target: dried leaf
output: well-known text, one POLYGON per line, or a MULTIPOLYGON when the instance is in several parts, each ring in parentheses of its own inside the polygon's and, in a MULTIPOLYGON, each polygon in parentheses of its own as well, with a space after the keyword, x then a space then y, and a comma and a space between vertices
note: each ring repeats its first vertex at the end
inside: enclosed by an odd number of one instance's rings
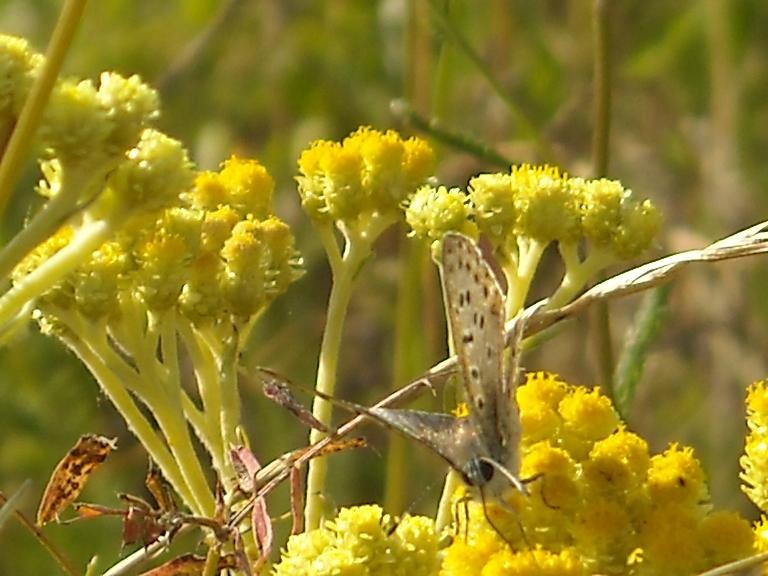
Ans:
MULTIPOLYGON (((260 557, 253 570, 257 573, 267 560, 271 551, 273 543, 273 531, 264 496, 255 500, 251 515, 251 520, 253 532, 260 550, 260 557)), ((249 449, 243 446, 238 446, 231 449, 231 458, 237 474, 240 487, 247 493, 253 492, 255 478, 261 467, 260 463, 249 449)))
POLYGON ((303 493, 301 483, 301 476, 299 467, 292 467, 290 475, 290 497, 292 522, 291 535, 297 535, 301 533, 303 528, 303 493))
POLYGON ((75 519, 87 519, 105 516, 122 516, 126 514, 125 510, 90 503, 80 502, 75 502, 73 506, 79 518, 75 519))
POLYGON ((254 477, 261 468, 260 464, 253 454, 247 447, 241 446, 236 446, 230 449, 231 460, 237 476, 238 484, 241 490, 247 494, 252 493, 254 488, 254 477))
MULTIPOLYGON (((184 554, 150 570, 141 574, 140 576, 190 576, 202 574, 205 566, 206 559, 205 557, 192 554, 184 554)), ((228 555, 219 559, 217 570, 222 570, 236 568, 234 556, 228 555)))
POLYGON ((271 370, 264 368, 257 368, 255 372, 261 379, 263 383, 263 392, 266 397, 289 411, 301 422, 310 427, 328 434, 332 433, 330 428, 314 417, 310 410, 297 401, 290 388, 290 383, 287 378, 271 370))
POLYGON ((37 514, 37 526, 42 526, 53 519, 80 494, 86 482, 90 476, 116 446, 116 439, 111 439, 101 436, 89 434, 80 437, 76 444, 57 465, 45 489, 37 514))
POLYGON ((176 502, 173 496, 173 492, 171 486, 163 476, 160 470, 150 458, 147 475, 145 481, 145 485, 150 493, 153 497, 159 509, 164 512, 173 512, 177 510, 176 502))

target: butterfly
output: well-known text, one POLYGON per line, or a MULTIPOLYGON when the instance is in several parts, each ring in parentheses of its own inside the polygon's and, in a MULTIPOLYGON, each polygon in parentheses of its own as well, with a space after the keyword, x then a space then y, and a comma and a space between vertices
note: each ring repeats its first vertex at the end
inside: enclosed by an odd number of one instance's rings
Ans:
POLYGON ((524 493, 524 485, 516 476, 519 466, 520 419, 514 395, 518 374, 518 365, 523 327, 522 315, 518 315, 511 332, 509 360, 504 364, 505 334, 504 297, 493 271, 475 242, 462 234, 449 233, 444 236, 442 251, 442 285, 451 336, 458 359, 468 406, 468 417, 462 418, 447 414, 412 410, 373 407, 365 410, 365 414, 426 446, 442 458, 461 475, 467 485, 479 490, 484 500, 486 496, 500 498, 510 485, 524 493))

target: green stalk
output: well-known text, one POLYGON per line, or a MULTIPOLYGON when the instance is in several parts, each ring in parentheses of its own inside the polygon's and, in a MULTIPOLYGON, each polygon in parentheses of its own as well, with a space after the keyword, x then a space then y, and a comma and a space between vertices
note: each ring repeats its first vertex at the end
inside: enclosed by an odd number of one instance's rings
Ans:
POLYGON ((228 468, 220 422, 221 406, 221 393, 218 378, 215 356, 204 340, 188 323, 180 321, 177 326, 180 335, 195 371, 195 377, 203 408, 202 412, 196 407, 188 397, 185 412, 187 418, 195 428, 199 437, 209 451, 213 459, 214 466, 217 470, 220 478, 225 478, 224 473, 228 468))
MULTIPOLYGON (((593 0, 593 48, 594 52, 593 83, 594 103, 593 110, 592 157, 594 177, 604 176, 607 172, 609 163, 610 143, 611 92, 610 25, 609 11, 611 3, 607 0, 593 0)), ((612 397, 614 384, 613 380, 615 365, 612 342, 609 311, 606 302, 598 302, 591 314, 594 328, 593 332, 603 388, 612 397)))
POLYGON ((185 480, 191 491, 196 505, 194 509, 196 514, 203 516, 212 516, 215 508, 215 501, 202 468, 200 461, 194 449, 186 420, 184 414, 181 383, 166 366, 158 364, 154 372, 150 367, 148 372, 141 370, 141 377, 147 381, 151 381, 152 385, 148 386, 144 395, 144 400, 163 433, 185 480))
POLYGON ((79 202, 83 197, 82 191, 88 186, 93 186, 94 179, 92 174, 75 174, 70 170, 63 170, 61 188, 31 219, 0 251, 0 277, 7 277, 15 266, 33 249, 55 233, 81 206, 79 202))
POLYGON ((113 227, 110 222, 102 220, 93 222, 87 225, 87 229, 81 229, 75 235, 71 243, 44 262, 22 279, 0 298, 0 327, 11 321, 23 308, 26 304, 47 290, 58 281, 80 265, 87 257, 110 237, 113 227))
MULTIPOLYGON (((424 356, 424 347, 420 332, 414 329, 414 318, 419 318, 421 301, 421 272, 423 267, 425 250, 422 244, 402 239, 401 244, 400 271, 398 285, 398 298, 395 311, 395 330, 393 380, 396 386, 406 382, 418 372, 419 366, 424 356)), ((399 434, 390 434, 385 485, 384 509, 394 512, 405 508, 405 495, 410 484, 408 476, 402 473, 407 469, 407 440, 399 434)))
POLYGON ((238 337, 236 333, 232 333, 222 341, 221 351, 218 357, 219 367, 219 379, 221 404, 220 419, 220 433, 224 447, 228 447, 239 443, 236 430, 240 423, 240 399, 238 390, 237 369, 238 337))
POLYGON ((34 135, 43 115, 48 99, 58 77, 64 59, 80 22, 87 0, 67 0, 63 8, 53 32, 41 71, 33 86, 21 112, 15 129, 12 134, 0 164, 0 215, 4 212, 14 185, 24 165, 24 161, 34 135))
POLYGON ((510 270, 507 266, 504 270, 508 285, 505 301, 505 314, 507 319, 512 319, 523 306, 539 263, 547 244, 534 239, 518 238, 519 254, 516 267, 510 270))
MULTIPOLYGON (((60 335, 61 340, 73 351, 95 377, 102 389, 119 412, 129 428, 159 467, 165 477, 169 481, 188 507, 194 510, 195 499, 181 472, 173 456, 160 436, 140 410, 124 384, 124 378, 130 370, 124 370, 123 376, 113 370, 115 363, 105 360, 114 354, 106 343, 105 345, 110 351, 94 349, 80 340, 60 335)), ((120 363, 124 365, 123 359, 118 359, 120 363)))
MULTIPOLYGON (((333 231, 330 227, 317 228, 328 253, 333 275, 333 282, 327 310, 327 318, 321 345, 316 383, 316 390, 332 396, 335 390, 337 367, 343 327, 352 291, 353 281, 362 264, 370 253, 371 245, 368 239, 359 236, 347 235, 345 252, 340 261, 332 255, 339 252, 333 231)), ((323 456, 310 461, 308 469, 305 512, 305 530, 309 531, 319 527, 323 516, 323 503, 327 473, 327 461, 323 456)), ((313 415, 322 423, 330 426, 332 413, 332 403, 316 396, 313 405, 313 415)), ((317 430, 312 430, 310 437, 310 445, 324 439, 325 434, 317 430)), ((377 237, 372 234, 369 238, 377 237)))

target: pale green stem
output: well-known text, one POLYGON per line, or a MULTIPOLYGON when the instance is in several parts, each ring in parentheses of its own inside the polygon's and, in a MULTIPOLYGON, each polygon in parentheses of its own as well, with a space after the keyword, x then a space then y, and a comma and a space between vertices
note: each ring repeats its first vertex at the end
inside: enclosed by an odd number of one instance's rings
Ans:
POLYGON ((93 556, 89 562, 86 568, 85 576, 96 576, 98 572, 97 573, 98 565, 98 556, 93 556))
MULTIPOLYGON (((192 444, 187 423, 184 417, 183 404, 180 390, 159 390, 153 387, 146 395, 147 405, 161 429, 180 469, 182 474, 192 493, 195 505, 192 509, 194 513, 203 516, 213 516, 215 509, 215 501, 202 468, 201 464, 192 444)), ((158 386, 169 388, 172 383, 162 384, 155 382, 158 386)))
POLYGON ((205 564, 203 569, 202 576, 215 576, 218 572, 218 565, 220 557, 218 552, 215 547, 211 546, 208 550, 206 556, 205 564))
POLYGON ((199 439, 204 445, 211 455, 214 460, 214 465, 218 473, 220 470, 217 464, 217 455, 211 451, 208 428, 204 412, 199 409, 187 394, 182 394, 182 400, 183 408, 185 417, 193 428, 199 439))
POLYGON ((220 342, 220 352, 218 356, 218 368, 219 382, 221 389, 220 395, 221 401, 220 424, 220 433, 225 450, 233 445, 238 444, 237 429, 241 420, 241 412, 237 378, 238 342, 237 333, 231 333, 220 342))
POLYGON ((221 398, 215 356, 202 338, 196 332, 192 326, 180 320, 178 326, 180 335, 195 371, 195 376, 203 408, 201 412, 188 397, 185 406, 185 414, 197 431, 198 435, 209 451, 220 478, 225 478, 225 472, 229 467, 220 426, 221 398))
POLYGON ((507 319, 514 317, 524 304, 534 276, 548 243, 528 238, 518 237, 517 241, 518 247, 518 253, 516 270, 504 270, 507 277, 508 287, 505 303, 505 313, 507 319))
POLYGON ((168 363, 178 363, 176 351, 176 330, 169 321, 159 324, 151 323, 144 337, 144 345, 138 341, 129 349, 137 366, 142 379, 152 383, 145 391, 143 398, 166 438, 168 444, 178 463, 183 475, 191 490, 196 502, 195 513, 206 516, 214 513, 215 502, 201 465, 193 446, 183 409, 183 392, 177 366, 172 366, 168 363), (156 356, 158 344, 166 356, 161 363, 156 356), (167 338, 171 342, 163 342, 167 338))
POLYGON ((9 275, 15 265, 25 257, 31 250, 51 236, 78 210, 78 200, 84 187, 93 184, 93 178, 91 174, 76 174, 73 179, 71 170, 62 170, 61 188, 32 218, 0 251, 0 277, 5 277, 9 275))
POLYGON ((583 261, 579 261, 575 245, 560 245, 559 249, 565 265, 565 273, 560 285, 549 299, 548 308, 556 308, 570 302, 586 285, 592 279, 602 270, 615 261, 615 257, 604 251, 597 249, 592 250, 589 255, 583 261))
POLYGON ((0 164, 0 214, 4 213, 9 198, 19 174, 25 165, 24 161, 36 130, 41 120, 50 94, 57 79, 64 59, 80 22, 87 0, 67 0, 59 17, 51 38, 42 68, 27 98, 0 164))
MULTIPOLYGON (((335 390, 337 366, 341 341, 342 331, 352 291, 353 281, 361 265, 370 253, 371 245, 368 238, 348 237, 344 254, 341 260, 334 260, 333 255, 338 249, 331 229, 318 229, 332 265, 333 282, 327 310, 327 318, 322 341, 317 371, 316 390, 328 395, 333 395, 335 390)), ((327 470, 326 458, 320 457, 309 462, 307 481, 307 493, 305 509, 305 530, 309 531, 319 527, 323 516, 323 503, 327 470)), ((326 425, 331 425, 332 405, 321 397, 315 397, 313 407, 313 416, 326 425)), ((310 444, 314 444, 324 438, 325 434, 317 430, 312 430, 310 437, 310 444)))
POLYGON ((147 322, 143 309, 134 302, 124 302, 119 331, 138 371, 138 377, 146 384, 139 396, 147 406, 160 427, 173 454, 195 505, 190 508, 197 514, 204 516, 213 514, 215 506, 214 499, 201 465, 194 448, 184 414, 184 392, 181 385, 176 348, 176 332, 172 314, 147 322), (164 353, 162 363, 157 356, 158 348, 164 353))
MULTIPOLYGON (((62 340, 80 359, 94 376, 105 393, 122 416, 127 425, 159 467, 163 474, 190 509, 194 509, 195 500, 173 456, 159 435, 138 407, 126 388, 126 371, 121 375, 113 370, 115 364, 104 359, 116 356, 106 343, 94 349, 81 340, 63 336, 62 340), (107 348, 111 351, 105 355, 103 348, 107 348)), ((124 361, 118 357, 117 362, 124 365, 124 361)))
POLYGON ((30 301, 46 291, 54 284, 76 268, 110 237, 112 230, 112 225, 107 221, 94 221, 76 233, 71 243, 45 261, 22 279, 0 298, 0 326, 4 325, 16 316, 21 309, 30 301))
POLYGON ((435 531, 438 535, 448 526, 453 522, 453 502, 454 496, 458 488, 464 484, 459 473, 451 468, 446 477, 435 520, 435 531))

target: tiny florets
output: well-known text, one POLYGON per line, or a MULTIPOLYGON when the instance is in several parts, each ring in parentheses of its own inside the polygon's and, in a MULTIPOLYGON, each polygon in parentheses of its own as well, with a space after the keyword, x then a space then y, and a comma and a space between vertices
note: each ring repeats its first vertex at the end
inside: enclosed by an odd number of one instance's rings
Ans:
POLYGON ((742 490, 759 509, 764 512, 768 510, 768 383, 764 381, 759 381, 752 384, 748 389, 746 403, 748 433, 746 437, 744 453, 739 460, 742 470, 740 477, 743 482, 742 490))
POLYGON ((366 576, 402 575, 427 576, 437 575, 439 563, 436 537, 431 519, 416 517, 406 517, 400 520, 395 531, 390 534, 383 528, 387 519, 380 507, 371 505, 342 509, 334 520, 327 522, 320 528, 290 538, 281 560, 274 568, 275 576, 355 574, 366 576))
POLYGON ((370 227, 392 222, 402 217, 401 203, 424 182, 432 170, 431 152, 425 142, 418 139, 403 141, 394 130, 383 133, 363 126, 340 143, 321 140, 315 142, 301 154, 299 161, 300 175, 297 180, 303 208, 313 220, 343 222, 344 226, 368 232, 370 227))
POLYGON ((95 167, 101 169, 110 154, 104 149, 112 129, 112 122, 109 116, 109 111, 102 104, 95 86, 90 80, 76 82, 67 80, 58 83, 51 94, 40 130, 41 137, 51 156, 57 158, 66 169, 83 170, 95 167))
POLYGON ((106 242, 98 249, 92 253, 89 259, 78 268, 75 277, 75 300, 79 309, 83 315, 89 318, 98 318, 103 316, 116 314, 119 308, 118 299, 122 281, 122 276, 128 265, 128 257, 124 249, 119 242, 106 242))
POLYGON ((572 188, 566 175, 561 175, 559 169, 549 166, 539 166, 521 165, 513 168, 511 175, 511 187, 515 196, 515 204, 517 213, 516 234, 529 237, 545 243, 556 240, 571 242, 576 240, 581 231, 580 197, 577 190, 572 188))
POLYGON ((582 223, 584 234, 597 248, 609 251, 621 259, 630 259, 637 256, 649 247, 658 230, 660 223, 660 217, 657 210, 648 200, 638 201, 631 190, 627 189, 617 180, 602 179, 592 180, 573 179, 573 187, 581 190, 582 204, 582 223))
MULTIPOLYGON (((494 501, 462 503, 469 512, 458 515, 460 534, 466 530, 466 537, 455 539, 446 552, 442 574, 544 574, 553 573, 655 575, 687 575, 750 555, 754 538, 747 522, 736 513, 710 510, 703 470, 690 449, 674 446, 651 459, 646 441, 623 428, 609 401, 596 391, 571 386, 550 375, 532 374, 518 392, 522 425, 520 476, 526 485, 526 495, 513 491, 502 505, 494 501), (529 412, 552 414, 549 436, 532 442, 529 412)), ((540 434, 544 431, 538 426, 533 433, 540 434)), ((532 421, 537 424, 543 421, 539 416, 532 421)))
POLYGON ((477 223, 480 230, 498 243, 501 243, 506 236, 513 232, 518 215, 512 174, 498 173, 482 174, 471 179, 469 183, 469 195, 475 208, 477 223))
POLYGON ((652 458, 648 479, 649 493, 654 500, 659 503, 670 502, 687 503, 693 505, 708 500, 708 492, 705 480, 705 475, 698 460, 694 457, 693 450, 689 447, 681 447, 673 443, 663 454, 657 455, 652 458))
POLYGON ((612 405, 609 398, 600 393, 599 389, 595 387, 591 390, 579 387, 562 399, 557 409, 564 420, 564 431, 589 441, 595 441, 606 437, 615 430, 619 422, 619 418, 612 405))
POLYGON ((0 35, 0 117, 4 122, 8 122, 17 117, 30 89, 35 76, 43 62, 43 56, 31 50, 27 41, 22 38, 6 35, 0 35))
POLYGON ((98 98, 101 105, 106 111, 111 125, 111 131, 105 144, 111 154, 117 156, 136 145, 142 130, 148 126, 159 117, 159 100, 157 92, 142 81, 139 76, 135 75, 126 78, 116 73, 106 72, 101 75, 98 93, 98 98))
POLYGON ((461 190, 457 188, 422 186, 413 195, 410 199, 405 213, 406 221, 412 230, 410 235, 433 242, 441 240, 447 231, 456 231, 471 235, 476 235, 476 229, 470 220, 471 208, 466 194, 461 190))
POLYGON ((272 212, 272 196, 274 189, 274 181, 264 166, 254 159, 242 159, 234 156, 223 163, 219 172, 202 172, 197 175, 194 188, 190 195, 191 202, 198 207, 212 212, 223 205, 228 205, 242 217, 249 214, 258 219, 265 219, 272 212))
POLYGON ((108 187, 114 194, 119 205, 135 212, 152 212, 178 203, 182 193, 192 186, 194 175, 191 164, 186 151, 180 142, 152 129, 148 129, 143 132, 137 146, 127 153, 126 158, 109 177, 108 187))

